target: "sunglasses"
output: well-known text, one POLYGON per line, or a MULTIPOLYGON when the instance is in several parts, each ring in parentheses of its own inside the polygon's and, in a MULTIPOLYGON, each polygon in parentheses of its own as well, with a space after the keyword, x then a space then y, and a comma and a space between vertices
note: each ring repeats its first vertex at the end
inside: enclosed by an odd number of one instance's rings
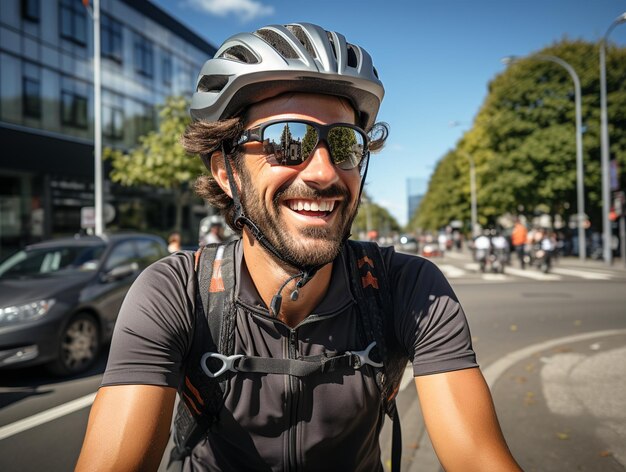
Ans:
POLYGON ((361 162, 367 152, 369 139, 364 130, 351 124, 343 123, 335 123, 326 125, 306 120, 273 120, 261 124, 244 132, 237 145, 253 142, 262 142, 263 146, 271 165, 296 166, 301 164, 309 158, 320 141, 325 141, 329 149, 331 160, 339 169, 348 170, 356 168, 361 162))

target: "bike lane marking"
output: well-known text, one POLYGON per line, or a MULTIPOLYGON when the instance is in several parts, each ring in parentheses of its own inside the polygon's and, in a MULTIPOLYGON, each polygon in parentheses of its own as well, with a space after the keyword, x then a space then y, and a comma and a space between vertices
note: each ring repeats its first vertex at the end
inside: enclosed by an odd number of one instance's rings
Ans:
POLYGON ((92 405, 96 395, 95 392, 74 400, 23 419, 7 425, 0 428, 0 440, 2 440, 25 431, 87 407, 92 405))
POLYGON ((437 264, 438 268, 442 271, 447 278, 452 278, 461 277, 465 275, 466 271, 457 267, 453 265, 447 264, 437 264))
POLYGON ((504 270, 509 274, 521 277, 531 278, 532 279, 546 281, 553 281, 562 280, 561 276, 554 274, 547 274, 540 272, 535 271, 532 269, 524 270, 508 267, 504 270))
POLYGON ((544 342, 531 345, 516 351, 511 352, 482 370, 485 379, 490 389, 493 389, 496 382, 503 373, 517 363, 539 352, 568 343, 576 342, 608 336, 622 335, 626 335, 626 329, 614 329, 591 332, 557 338, 544 342))
POLYGON ((596 272, 592 272, 580 270, 568 269, 559 267, 557 268, 552 268, 551 272, 562 275, 568 275, 578 277, 585 279, 596 280, 608 280, 612 279, 612 275, 606 273, 596 272))

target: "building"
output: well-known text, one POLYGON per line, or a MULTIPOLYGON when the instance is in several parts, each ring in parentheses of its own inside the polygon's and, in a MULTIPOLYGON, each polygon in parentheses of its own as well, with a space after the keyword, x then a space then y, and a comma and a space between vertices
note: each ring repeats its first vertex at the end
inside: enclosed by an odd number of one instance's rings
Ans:
POLYGON ((415 214, 426 192, 427 184, 427 180, 422 178, 407 178, 407 206, 408 212, 407 217, 407 221, 411 221, 415 214))
MULTIPOLYGON (((56 236, 77 233, 81 228, 81 208, 93 206, 94 152, 93 22, 89 12, 80 0, 1 0, 0 5, 0 164, 0 256, 27 243, 56 236)), ((216 48, 147 0, 101 0, 102 145, 127 149, 136 146, 138 137, 155 127, 156 107, 169 95, 190 95, 195 85, 196 75, 203 63, 215 54, 216 48)), ((130 228, 161 232, 171 229, 173 218, 173 202, 171 193, 118 187, 111 185, 105 177, 105 200, 115 211, 110 213, 110 225, 116 229, 130 228)), ((194 212, 188 210, 186 222, 189 226, 194 212)))

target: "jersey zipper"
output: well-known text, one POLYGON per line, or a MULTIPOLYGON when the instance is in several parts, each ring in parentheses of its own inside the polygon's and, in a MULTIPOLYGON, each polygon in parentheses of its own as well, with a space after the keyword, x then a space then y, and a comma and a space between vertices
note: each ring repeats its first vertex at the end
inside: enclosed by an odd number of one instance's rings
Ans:
MULTIPOLYGON (((294 472, 298 470, 297 455, 297 428, 299 423, 298 418, 299 380, 296 376, 288 376, 289 380, 289 419, 288 442, 288 448, 289 470, 294 472)), ((290 329, 289 336, 288 356, 291 360, 297 358, 298 353, 297 344, 298 338, 296 329, 290 329)))

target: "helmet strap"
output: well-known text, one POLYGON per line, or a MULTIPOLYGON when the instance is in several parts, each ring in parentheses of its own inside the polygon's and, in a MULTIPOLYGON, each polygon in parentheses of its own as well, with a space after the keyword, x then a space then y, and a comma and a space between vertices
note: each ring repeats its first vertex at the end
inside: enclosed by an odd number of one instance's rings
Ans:
POLYGON ((297 263, 290 258, 282 254, 274 247, 261 230, 250 218, 245 215, 235 180, 230 161, 225 151, 224 146, 222 142, 221 148, 224 159, 225 165, 234 204, 234 223, 237 229, 243 230, 244 225, 248 227, 255 239, 269 252, 279 260, 282 261, 296 269, 301 273, 302 278, 299 284, 300 288, 310 280, 321 266, 303 266, 297 263))

